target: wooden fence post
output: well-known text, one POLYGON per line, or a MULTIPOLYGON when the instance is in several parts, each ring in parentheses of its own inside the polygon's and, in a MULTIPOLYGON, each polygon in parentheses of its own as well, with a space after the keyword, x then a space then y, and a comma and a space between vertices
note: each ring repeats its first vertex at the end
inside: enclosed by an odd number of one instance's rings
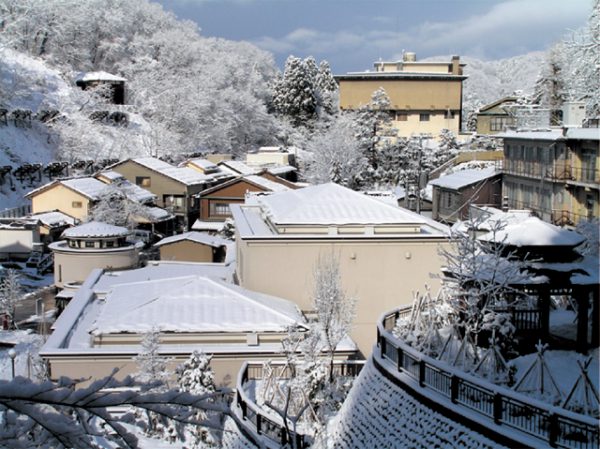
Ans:
POLYGON ((493 410, 494 422, 499 425, 502 421, 503 410, 502 395, 498 393, 495 393, 493 397, 493 410))
POLYGON ((557 447, 557 441, 559 434, 558 416, 553 412, 549 417, 549 421, 548 440, 550 447, 557 447))
POLYGON ((398 347, 397 350, 397 371, 400 372, 402 371, 403 365, 403 351, 402 349, 398 347))

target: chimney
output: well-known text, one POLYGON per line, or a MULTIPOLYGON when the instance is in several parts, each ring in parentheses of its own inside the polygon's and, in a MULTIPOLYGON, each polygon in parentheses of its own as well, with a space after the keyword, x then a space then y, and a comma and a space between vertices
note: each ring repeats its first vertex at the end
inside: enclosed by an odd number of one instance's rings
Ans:
POLYGON ((460 65, 460 57, 457 55, 453 55, 451 61, 451 74, 454 75, 462 75, 462 71, 460 65))

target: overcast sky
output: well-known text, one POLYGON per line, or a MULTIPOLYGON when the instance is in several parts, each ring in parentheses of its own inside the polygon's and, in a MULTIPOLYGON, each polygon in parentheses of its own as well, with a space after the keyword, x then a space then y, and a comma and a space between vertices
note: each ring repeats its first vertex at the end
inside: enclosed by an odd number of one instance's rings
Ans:
POLYGON ((370 69, 377 59, 395 60, 400 58, 403 50, 416 52, 419 59, 432 56, 449 55, 471 56, 486 60, 510 57, 537 50, 544 50, 573 30, 583 26, 591 10, 591 0, 159 0, 164 8, 175 13, 179 18, 192 20, 197 23, 203 35, 236 40, 245 40, 273 53, 280 68, 289 54, 304 57, 311 55, 318 61, 325 59, 329 61, 335 74, 370 69))

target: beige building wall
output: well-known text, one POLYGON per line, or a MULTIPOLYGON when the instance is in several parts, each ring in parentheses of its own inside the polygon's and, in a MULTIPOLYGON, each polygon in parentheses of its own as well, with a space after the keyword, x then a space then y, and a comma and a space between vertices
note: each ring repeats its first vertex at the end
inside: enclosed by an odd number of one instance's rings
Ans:
POLYGON ((159 246, 160 256, 160 260, 172 261, 208 262, 213 263, 213 247, 199 243, 186 240, 159 246))
POLYGON ((414 292, 424 292, 427 284, 435 294, 440 286, 439 280, 432 277, 431 273, 439 273, 442 261, 438 253, 439 248, 448 244, 445 239, 407 239, 403 241, 382 239, 356 240, 312 240, 308 239, 267 241, 241 240, 237 237, 237 274, 242 287, 284 298, 295 302, 304 311, 312 310, 313 271, 319 257, 333 252, 339 259, 343 286, 347 294, 357 299, 357 310, 352 337, 364 355, 369 355, 376 340, 376 323, 381 314, 398 306, 412 303, 414 292))
POLYGON ((50 246, 54 253, 54 277, 56 286, 62 288, 66 283, 83 282, 94 268, 111 268, 115 269, 132 267, 138 265, 138 251, 134 246, 130 246, 123 249, 116 249, 112 251, 102 250, 68 249, 65 242, 61 241, 50 246), (66 249, 61 251, 61 246, 66 249))
POLYGON ((290 163, 290 154, 282 152, 266 152, 260 153, 248 153, 246 156, 246 163, 251 166, 268 164, 289 165, 290 163))
POLYGON ((413 135, 422 133, 429 134, 436 138, 442 129, 447 129, 457 134, 460 126, 459 119, 459 115, 455 114, 453 118, 447 118, 445 113, 429 113, 429 121, 420 121, 420 113, 409 113, 405 121, 392 120, 391 126, 397 130, 399 137, 410 137, 413 135))
POLYGON ((90 207, 90 200, 86 197, 60 184, 57 184, 49 189, 38 193, 31 197, 32 205, 32 214, 55 210, 58 210, 77 219, 82 220, 87 219, 90 207))
POLYGON ((413 111, 420 110, 424 112, 436 110, 460 110, 462 85, 461 80, 453 81, 390 80, 378 79, 376 80, 340 80, 339 84, 340 102, 340 109, 356 109, 370 103, 373 92, 383 86, 390 100, 390 108, 396 110, 404 110, 413 111))
POLYGON ((28 229, 14 228, 6 228, 0 229, 0 257, 7 257, 18 254, 27 257, 32 250, 35 243, 40 243, 40 227, 32 227, 28 229))

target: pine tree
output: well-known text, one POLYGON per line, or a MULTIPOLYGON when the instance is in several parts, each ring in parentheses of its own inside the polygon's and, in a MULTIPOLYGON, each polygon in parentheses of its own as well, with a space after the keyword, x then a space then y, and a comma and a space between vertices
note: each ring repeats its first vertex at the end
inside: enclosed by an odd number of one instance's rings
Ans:
POLYGON ((333 76, 328 62, 324 60, 320 62, 315 82, 316 87, 319 95, 320 104, 324 112, 330 115, 334 114, 337 110, 338 104, 338 86, 333 76))
POLYGON ((551 125, 558 125, 560 120, 558 115, 554 112, 561 108, 566 98, 567 91, 565 86, 564 71, 565 62, 564 57, 564 47, 559 44, 550 49, 547 55, 546 64, 542 69, 539 77, 534 88, 534 92, 532 102, 540 105, 551 110, 551 125))
POLYGON ((155 384, 159 389, 166 385, 170 374, 167 369, 168 358, 164 357, 159 354, 160 342, 160 334, 157 328, 153 327, 149 332, 145 333, 140 344, 142 350, 134 359, 138 367, 138 371, 135 377, 139 381, 144 383, 155 384))

